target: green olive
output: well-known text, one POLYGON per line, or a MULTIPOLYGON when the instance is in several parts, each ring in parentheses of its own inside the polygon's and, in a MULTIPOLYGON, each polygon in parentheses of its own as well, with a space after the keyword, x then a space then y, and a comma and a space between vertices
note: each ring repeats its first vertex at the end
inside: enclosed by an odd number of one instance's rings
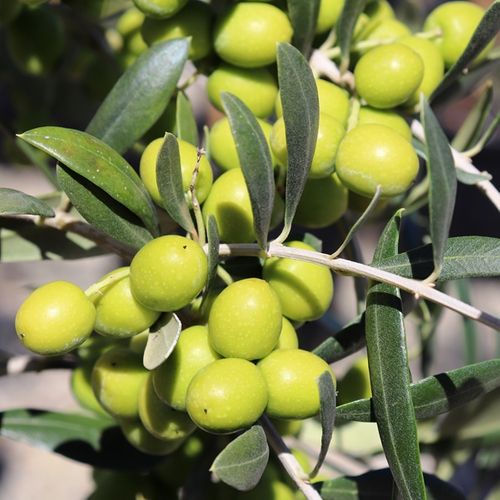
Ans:
POLYGON ((188 388, 186 404, 188 413, 193 421, 204 430, 215 433, 231 433, 252 425, 262 414, 266 407, 268 399, 268 393, 265 380, 258 368, 246 359, 228 358, 215 361, 201 370, 196 374, 188 388))
POLYGON ((371 23, 377 23, 385 19, 390 19, 395 17, 394 11, 389 2, 385 0, 373 0, 375 1, 368 2, 364 11, 370 20, 371 23))
POLYGON ((125 348, 116 347, 107 351, 96 361, 92 374, 92 385, 95 396, 104 409, 116 418, 138 418, 138 399, 140 390, 148 375, 148 371, 144 368, 141 357, 125 348))
POLYGON ((282 317, 280 303, 278 297, 271 287, 263 280, 255 278, 250 278, 231 283, 215 300, 210 312, 208 326, 209 342, 213 349, 224 357, 239 358, 250 360, 259 359, 270 353, 277 346, 282 326, 282 317))
POLYGON ((173 235, 167 235, 155 239, 149 242, 135 255, 130 266, 130 280, 132 293, 137 301, 147 308, 158 311, 176 311, 189 304, 201 291, 206 284, 208 269, 207 258, 203 250, 196 242, 184 237, 173 235))
MULTIPOLYGON (((145 186, 152 198, 158 205, 162 206, 161 198, 157 183, 156 168, 157 161, 163 142, 163 138, 159 138, 154 140, 147 146, 142 154, 140 162, 140 176, 145 186)), ((196 147, 186 141, 178 140, 181 167, 183 190, 187 193, 191 184, 193 172, 197 163, 198 153, 196 147)), ((199 202, 202 203, 208 195, 212 186, 213 179, 213 175, 211 167, 205 156, 201 156, 198 175, 195 186, 196 195, 199 202)))
POLYGON ((356 400, 369 398, 372 397, 369 371, 368 358, 365 356, 355 362, 352 366, 338 383, 339 404, 345 404, 356 400))
POLYGON ((398 133, 407 140, 411 142, 412 135, 410 127, 404 118, 393 110, 382 110, 365 106, 360 109, 358 117, 358 125, 367 124, 377 124, 386 126, 398 133))
POLYGON ((201 368, 202 368, 221 357, 210 346, 208 338, 208 328, 204 326, 192 326, 182 331, 174 350, 168 359, 158 368, 153 373, 153 382, 156 393, 160 399, 174 409, 184 411, 186 407, 186 397, 187 389, 192 379, 201 368))
POLYGON ((318 414, 320 407, 320 401, 318 383, 319 378, 325 371, 330 374, 335 384, 335 378, 328 364, 322 359, 310 352, 298 349, 287 349, 274 351, 258 363, 258 367, 261 371, 266 381, 269 392, 269 398, 266 413, 274 418, 297 419, 309 418, 318 414))
POLYGON ((286 14, 275 6, 262 3, 249 2, 236 4, 228 9, 216 26, 214 42, 215 50, 224 61, 241 67, 254 68, 268 65, 276 61, 276 47, 279 42, 290 42, 294 31, 286 14))
POLYGON ((38 354, 47 355, 53 355, 65 353, 79 346, 89 337, 93 330, 96 316, 95 307, 79 287, 71 283, 63 281, 55 281, 44 285, 32 292, 19 308, 16 315, 15 326, 18 337, 26 348, 38 354))
POLYGON ((278 343, 275 347, 275 349, 297 349, 299 344, 298 339, 297 333, 295 329, 289 320, 285 316, 282 319, 282 326, 278 341, 278 343))
POLYGON ((207 93, 210 101, 219 111, 224 111, 221 98, 222 92, 228 92, 240 98, 257 117, 264 118, 268 117, 272 114, 276 97, 278 92, 278 88, 274 77, 268 68, 259 68, 249 69, 232 66, 228 64, 223 64, 212 72, 207 81, 207 93))
POLYGON ((302 420, 284 419, 272 419, 273 424, 280 435, 285 436, 291 436, 298 437, 302 428, 303 424, 302 420))
POLYGON ((78 403, 84 408, 102 416, 106 416, 109 417, 109 415, 96 398, 93 391, 91 383, 92 365, 87 364, 76 367, 73 371, 71 377, 71 389, 74 396, 78 403))
POLYGON ((171 453, 178 449, 184 440, 174 441, 167 441, 159 439, 152 435, 143 425, 139 420, 132 420, 128 419, 120 422, 121 429, 125 437, 130 444, 143 453, 154 455, 166 455, 171 453))
POLYGON ((122 37, 126 37, 133 34, 135 32, 140 29, 144 21, 145 17, 144 13, 140 11, 135 7, 131 7, 124 12, 118 19, 116 23, 116 29, 122 37))
POLYGON ((171 17, 184 7, 188 0, 133 0, 136 7, 147 16, 157 18, 164 18, 171 17))
POLYGON ((411 33, 410 29, 405 24, 398 20, 393 18, 386 18, 374 23, 370 23, 370 27, 364 29, 363 40, 382 41, 380 42, 389 40, 393 41, 402 37, 410 35, 411 33))
POLYGON ((392 108, 402 104, 412 96, 422 82, 424 71, 424 67, 422 59, 417 53, 407 46, 397 43, 393 43, 374 48, 361 57, 356 66, 354 72, 357 90, 360 96, 372 107, 384 109, 392 108))
POLYGON ((332 28, 337 22, 344 6, 345 0, 320 0, 319 9, 316 28, 316 33, 319 34, 324 33, 332 28))
MULTIPOLYGON (((277 294, 280 301, 284 316, 296 321, 310 321, 320 318, 327 310, 332 300, 334 287, 332 275, 328 267, 294 259, 273 257, 265 261, 263 269, 263 276, 277 294)), ((286 244, 291 248, 313 251, 314 248, 301 241, 294 241, 286 244)))
POLYGON ((375 193, 378 184, 382 189, 382 196, 387 197, 395 196, 406 191, 414 180, 418 172, 419 163, 417 155, 411 144, 395 131, 383 125, 373 124, 364 124, 356 127, 346 134, 340 146, 337 157, 336 170, 341 181, 351 190, 364 196, 372 197, 375 193))

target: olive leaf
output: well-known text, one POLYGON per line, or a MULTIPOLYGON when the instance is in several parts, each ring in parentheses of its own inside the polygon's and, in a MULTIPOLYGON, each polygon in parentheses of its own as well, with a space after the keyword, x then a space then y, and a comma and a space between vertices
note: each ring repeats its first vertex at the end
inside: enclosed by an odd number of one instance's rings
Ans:
POLYGON ((293 27, 293 45, 303 53, 305 57, 309 56, 315 35, 320 3, 320 0, 287 0, 288 13, 293 27))
POLYGON ((14 189, 4 188, 0 188, 0 215, 8 215, 25 214, 38 215, 44 217, 54 217, 55 214, 52 208, 45 202, 35 197, 26 194, 14 189))
POLYGON ((209 289, 212 284, 216 276, 217 268, 219 261, 219 251, 220 239, 218 231, 216 219, 213 215, 209 215, 207 222, 208 255, 207 253, 208 261, 208 272, 207 283, 206 288, 209 289))
POLYGON ((185 92, 179 91, 176 100, 176 120, 174 132, 178 138, 190 143, 196 147, 198 144, 198 131, 195 117, 194 115, 192 106, 185 92))
POLYGON ((145 368, 149 370, 154 370, 164 362, 172 353, 178 341, 182 328, 182 324, 176 314, 164 314, 160 318, 150 329, 143 357, 143 363, 145 368))

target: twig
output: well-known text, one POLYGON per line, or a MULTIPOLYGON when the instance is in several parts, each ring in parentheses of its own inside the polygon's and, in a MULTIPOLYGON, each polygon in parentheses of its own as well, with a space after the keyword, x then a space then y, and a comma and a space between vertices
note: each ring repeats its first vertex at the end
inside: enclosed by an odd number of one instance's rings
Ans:
MULTIPOLYGON (((477 174, 482 174, 472 163, 471 159, 451 147, 450 148, 452 153, 456 168, 468 173, 477 174)), ((475 185, 482 190, 487 197, 494 205, 500 212, 500 193, 492 183, 490 180, 482 180, 475 185)), ((414 137, 425 143, 425 136, 422 124, 416 119, 411 122, 411 129, 414 137)))
POLYGON ((270 445, 288 474, 300 490, 308 500, 321 500, 321 497, 315 488, 309 482, 308 477, 295 457, 291 452, 267 416, 262 416, 261 422, 266 433, 270 445))
POLYGON ((345 87, 349 87, 352 91, 355 87, 355 82, 353 73, 346 71, 342 73, 336 64, 328 58, 327 54, 320 50, 314 50, 311 56, 309 63, 313 71, 319 76, 327 76, 332 82, 345 87))

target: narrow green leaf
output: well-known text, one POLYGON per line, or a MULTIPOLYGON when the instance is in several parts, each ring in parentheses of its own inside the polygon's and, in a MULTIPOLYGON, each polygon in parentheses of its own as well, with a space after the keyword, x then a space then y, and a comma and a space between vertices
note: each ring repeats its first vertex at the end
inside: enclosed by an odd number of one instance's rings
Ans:
POLYGON ((220 239, 216 220, 213 215, 209 215, 207 223, 208 255, 207 253, 208 261, 208 266, 207 289, 211 286, 216 275, 217 269, 219 262, 219 251, 220 239))
POLYGON ((486 84, 479 98, 473 107, 455 135, 451 143, 454 148, 459 151, 463 151, 471 147, 477 138, 478 138, 487 117, 491 109, 493 97, 493 87, 492 80, 489 80, 486 84))
MULTIPOLYGON (((464 278, 500 276, 500 239, 487 237, 469 236, 449 238, 446 244, 443 261, 443 267, 438 282, 464 278)), ((432 245, 425 245, 400 254, 375 262, 374 266, 401 276, 417 279, 424 279, 432 271, 433 263, 432 245)))
MULTIPOLYGON (((467 365, 474 364, 477 360, 477 331, 475 322, 469 318, 463 317, 462 318, 464 333, 464 344, 465 352, 464 363, 467 365)), ((458 293, 458 297, 462 302, 471 303, 470 288, 469 280, 460 280, 456 282, 456 286, 458 293)))
POLYGON ((157 43, 141 55, 137 60, 122 76, 115 85, 87 127, 87 132, 101 139, 120 153, 124 152, 152 126, 163 113, 175 89, 187 59, 189 44, 188 39, 176 39, 168 41, 157 43))
MULTIPOLYGON (((322 482, 315 485, 323 500, 388 500, 395 497, 395 487, 392 475, 389 469, 380 469, 382 470, 371 471, 359 476, 346 476, 327 481, 322 482)), ((465 496, 450 484, 445 482, 433 475, 424 473, 423 477, 428 500, 465 500, 465 496)))
POLYGON ((195 117, 194 115, 192 106, 185 92, 179 91, 176 100, 176 118, 175 133, 178 138, 194 145, 194 146, 198 146, 198 131, 195 117))
POLYGON ((467 73, 470 67, 474 65, 474 60, 498 33, 500 24, 500 0, 495 0, 486 12, 463 53, 453 66, 447 72, 437 88, 434 91, 431 97, 431 101, 445 90, 457 79, 462 75, 467 73))
MULTIPOLYGON (((365 330, 374 408, 378 430, 387 460, 402 498, 415 500, 426 498, 421 466, 415 415, 410 392, 410 375, 400 294, 396 287, 379 283, 370 285, 367 297, 366 326, 365 330)), ((374 262, 393 256, 398 252, 400 211, 388 223, 379 240, 375 253, 374 262)))
POLYGON ((194 233, 195 229, 183 189, 179 148, 177 140, 173 134, 167 132, 158 156, 156 167, 156 174, 158 187, 164 207, 172 219, 188 232, 194 233))
POLYGON ((351 43, 355 26, 360 15, 363 11, 367 3, 367 0, 350 0, 345 2, 344 6, 337 25, 337 29, 338 45, 341 51, 341 70, 345 71, 349 66, 351 43))
POLYGON ((479 136, 477 141, 469 150, 465 151, 468 156, 472 157, 480 153, 485 147, 494 135, 500 125, 500 113, 497 113, 493 119, 483 132, 481 136, 479 136))
POLYGON ((56 171, 59 185, 69 197, 75 207, 85 220, 125 245, 137 250, 153 238, 150 233, 142 225, 139 219, 99 188, 74 172, 58 164, 56 171))
MULTIPOLYGON (((417 419, 423 420, 435 417, 459 407, 491 391, 500 387, 500 359, 495 359, 462 367, 457 369, 427 377, 410 386, 411 395, 417 419)), ((375 421, 372 399, 364 399, 341 405, 337 407, 337 419, 339 423, 350 421, 371 422, 375 421)))
POLYGON ((240 491, 247 491, 255 487, 258 483, 267 465, 269 457, 269 448, 267 442, 265 433, 261 426, 255 425, 229 443, 223 451, 217 456, 210 469, 220 480, 236 489, 240 491))
POLYGON ((143 363, 145 368, 149 370, 154 370, 164 362, 172 353, 178 341, 182 328, 182 324, 176 314, 166 314, 161 316, 159 320, 151 327, 143 357, 143 363))
POLYGON ((311 233, 306 232, 303 238, 303 242, 309 245, 319 252, 322 252, 323 243, 321 239, 311 233))
POLYGON ((277 60, 279 85, 286 133, 286 139, 288 158, 286 183, 284 229, 277 240, 285 241, 290 231, 293 219, 307 179, 316 145, 319 122, 319 104, 316 84, 308 62, 297 49, 286 43, 281 43, 278 47, 278 53, 277 60))
POLYGON ((271 156, 267 140, 256 118, 244 103, 234 95, 227 93, 222 93, 222 99, 223 107, 228 117, 239 158, 241 167, 249 193, 254 220, 254 227, 257 240, 261 248, 266 248, 272 212, 274 203, 275 189, 271 156))
POLYGON ((158 223, 155 209, 150 197, 138 175, 125 159, 107 144, 87 133, 76 130, 59 127, 40 127, 26 132, 18 137, 55 158, 64 165, 97 186, 114 199, 123 205, 142 220, 149 231, 154 235, 158 235, 158 223))
POLYGON ((424 130, 428 172, 430 180, 429 194, 430 227, 434 264, 433 277, 438 278, 442 268, 445 249, 455 205, 457 182, 456 169, 447 138, 438 121, 422 93, 421 106, 421 118, 424 130))
POLYGON ((310 474, 310 477, 315 477, 318 473, 325 459, 329 449, 333 435, 336 411, 336 390, 330 373, 326 371, 318 378, 318 383, 320 398, 320 417, 322 432, 320 451, 316 465, 310 474))
POLYGON ((492 181, 492 176, 486 172, 477 174, 475 173, 466 172, 458 168, 456 171, 457 176, 457 180, 463 184, 470 185, 475 185, 480 182, 485 181, 492 181))
POLYGON ((288 13, 292 24, 294 34, 293 37, 293 45, 303 53, 305 57, 309 57, 315 35, 320 3, 320 0, 287 0, 288 13))
POLYGON ((14 189, 4 188, 0 188, 0 215, 8 215, 25 214, 38 215, 44 217, 54 217, 55 215, 54 211, 48 204, 37 198, 26 194, 14 189))

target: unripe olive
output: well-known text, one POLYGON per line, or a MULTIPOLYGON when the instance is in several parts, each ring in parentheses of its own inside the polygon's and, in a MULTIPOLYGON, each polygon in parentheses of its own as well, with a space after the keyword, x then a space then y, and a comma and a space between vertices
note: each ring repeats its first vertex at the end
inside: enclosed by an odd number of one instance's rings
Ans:
POLYGON ((139 420, 128 419, 120 421, 120 426, 123 433, 128 442, 133 446, 144 453, 155 455, 166 455, 174 451, 182 444, 183 440, 173 441, 167 441, 159 439, 152 435, 143 425, 139 420))
MULTIPOLYGON (((348 92, 335 84, 321 79, 317 79, 316 83, 318 94, 320 112, 330 116, 339 121, 339 122, 346 127, 350 111, 350 102, 348 92)), ((275 111, 278 118, 282 116, 282 106, 280 96, 278 93, 276 100, 275 111)))
MULTIPOLYGON (((484 9, 477 4, 467 1, 451 1, 438 6, 429 15, 424 24, 424 30, 429 31, 437 29, 441 30, 441 36, 435 38, 433 42, 440 50, 447 68, 451 67, 459 58, 465 49, 484 14, 484 9)), ((476 57, 476 62, 483 61, 494 45, 494 40, 476 57)))
MULTIPOLYGON (((327 310, 332 300, 334 287, 332 275, 328 267, 294 259, 273 257, 265 261, 263 269, 263 276, 277 294, 279 298, 284 316, 296 321, 309 321, 320 318, 327 310)), ((312 251, 315 249, 304 242, 294 241, 285 245, 294 248, 312 251)))
POLYGON ((268 474, 269 466, 268 466, 261 479, 255 488, 249 491, 243 492, 238 495, 238 499, 245 500, 296 500, 295 491, 288 485, 280 480, 277 473, 268 474))
MULTIPOLYGON (((335 166, 335 160, 338 147, 345 133, 345 128, 340 122, 328 115, 321 113, 319 120, 319 126, 315 150, 309 173, 309 178, 323 178, 333 173, 335 166)), ((270 137, 270 141, 273 152, 279 163, 285 167, 287 164, 287 151, 285 125, 283 118, 279 118, 275 123, 270 137)))
POLYGON ((148 49, 148 45, 144 41, 140 32, 141 31, 137 31, 137 32, 128 37, 126 41, 126 51, 136 56, 140 55, 148 49))
POLYGON ((197 1, 191 1, 188 6, 173 16, 166 19, 158 19, 146 18, 141 29, 141 33, 144 40, 150 46, 158 42, 179 38, 190 37, 190 42, 189 57, 192 61, 196 61, 210 54, 212 48, 211 37, 212 11, 209 5, 205 3, 197 1))
POLYGON ((88 339, 79 346, 76 351, 80 360, 84 361, 86 363, 92 363, 106 351, 116 346, 116 342, 114 339, 103 337, 99 335, 91 335, 88 339))
POLYGON ((318 414, 320 407, 320 401, 318 383, 319 377, 325 372, 329 373, 335 384, 335 378, 328 364, 322 359, 310 352, 298 349, 290 349, 288 350, 276 350, 258 363, 258 367, 261 371, 266 381, 269 392, 269 398, 266 413, 275 418, 300 419, 308 418, 318 414))
POLYGON ((94 327, 96 312, 93 304, 79 287, 71 283, 63 281, 55 281, 44 285, 33 291, 21 305, 16 314, 15 326, 18 337, 26 348, 38 354, 51 355, 61 354, 70 351, 83 343, 90 335, 94 327))
POLYGON ((297 437, 301 431, 303 423, 302 420, 280 419, 273 419, 272 421, 276 429, 280 435, 285 436, 292 436, 297 437))
POLYGON ((376 124, 383 125, 390 128, 399 134, 407 140, 411 142, 412 135, 410 127, 404 118, 397 113, 391 110, 382 110, 366 106, 359 109, 358 121, 358 125, 367 124, 376 124))
MULTIPOLYGON (((158 205, 162 206, 161 198, 157 183, 156 170, 157 159, 163 143, 163 138, 159 138, 152 141, 145 149, 141 157, 140 164, 140 176, 145 186, 152 198, 158 205)), ((181 167, 182 181, 184 192, 188 192, 192 179, 193 172, 196 166, 198 153, 196 147, 185 141, 178 139, 179 152, 181 167)), ((213 175, 211 167, 205 156, 201 156, 200 160, 198 176, 196 181, 195 188, 197 199, 201 203, 205 200, 212 186, 213 179, 213 175)))
MULTIPOLYGON (((241 169, 232 169, 222 174, 215 182, 203 206, 202 211, 206 223, 210 215, 214 216, 217 223, 220 239, 229 243, 242 243, 255 241, 254 221, 249 194, 241 169)), ((271 228, 276 226, 283 218, 283 203, 280 197, 276 194, 271 222, 271 228)))
POLYGON ((92 365, 81 365, 74 369, 71 376, 71 389, 74 396, 78 403, 84 408, 102 416, 106 416, 109 417, 109 415, 96 398, 93 391, 91 383, 92 365))
MULTIPOLYGON (((353 191, 349 191, 348 208, 357 214, 362 214, 368 207, 372 200, 372 197, 363 196, 353 191)), ((376 204, 373 210, 372 215, 374 218, 383 214, 390 200, 389 198, 380 198, 376 204)))
MULTIPOLYGON (((209 149, 211 157, 223 171, 241 167, 236 147, 228 119, 224 117, 213 124, 209 134, 209 149)), ((272 125, 262 119, 257 120, 269 144, 269 139, 272 129, 272 125)))
POLYGON ((106 289, 101 297, 95 302, 96 310, 96 315, 95 330, 102 335, 119 338, 124 338, 133 336, 138 334, 149 328, 158 318, 160 313, 149 309, 143 306, 133 297, 130 286, 130 280, 128 276, 116 282, 106 289))
POLYGON ((237 66, 252 68, 269 65, 276 60, 276 47, 279 42, 290 42, 294 31, 286 14, 275 6, 261 3, 250 2, 233 5, 220 20, 216 26, 214 42, 215 50, 222 59, 237 66))
POLYGON ((202 368, 221 357, 210 346, 208 338, 208 328, 204 326, 193 326, 182 331, 174 350, 168 359, 158 368, 153 373, 153 382, 156 393, 161 400, 176 410, 185 410, 187 389, 192 379, 201 368, 202 368))
POLYGON ((348 204, 348 191, 345 186, 341 183, 336 173, 322 179, 308 179, 307 181, 294 218, 295 223, 308 228, 321 228, 329 226, 339 220, 346 211, 348 204))
POLYGON ((148 329, 130 338, 128 345, 128 348, 133 352, 142 356, 146 347, 150 332, 148 329))
POLYGON ((266 383, 263 376, 257 367, 246 359, 228 358, 215 361, 198 372, 193 379, 188 389, 186 403, 188 414, 197 425, 208 432, 221 433, 235 432, 251 425, 261 416, 267 406, 268 394, 266 383))
POLYGON ((282 327, 282 317, 280 303, 278 297, 271 287, 263 280, 255 278, 250 278, 234 282, 221 292, 214 302, 211 309, 208 322, 209 342, 213 349, 224 357, 241 358, 250 360, 262 358, 271 352, 277 345, 282 327))
POLYGON ((419 55, 407 46, 398 43, 394 43, 374 48, 361 57, 356 66, 354 74, 359 95, 371 106, 382 109, 393 108, 403 103, 412 96, 422 82, 424 71, 423 61, 419 55))
POLYGON ((364 124, 356 127, 346 134, 339 148, 336 165, 336 171, 341 181, 351 190, 364 196, 372 197, 375 193, 378 184, 382 186, 382 196, 389 197, 397 195, 406 191, 414 180, 418 172, 419 163, 417 155, 411 144, 395 131, 383 125, 373 124, 364 124))
POLYGON ((122 37, 126 37, 132 34, 141 28, 145 18, 144 13, 140 11, 136 8, 133 7, 126 10, 118 19, 116 25, 116 29, 122 37))
POLYGON ((316 29, 316 33, 319 34, 324 33, 332 28, 337 22, 344 6, 345 0, 320 0, 319 10, 318 15, 316 29))
POLYGON ((364 11, 368 17, 371 23, 377 23, 385 19, 390 19, 395 17, 394 11, 388 1, 384 0, 377 0, 368 2, 364 11))
POLYGON ((155 239, 149 242, 135 255, 130 266, 130 277, 131 289, 135 299, 147 308, 158 311, 176 311, 189 304, 201 291, 205 285, 207 278, 207 258, 203 250, 196 242, 184 237, 173 235, 167 235, 155 239))
POLYGON ((167 441, 175 441, 179 443, 183 442, 194 430, 196 426, 185 412, 177 411, 171 408, 159 399, 154 389, 153 382, 153 375, 151 372, 140 390, 138 403, 139 405, 139 416, 142 423, 149 432, 159 439, 167 441))
POLYGON ((299 345, 297 333, 294 327, 286 317, 282 317, 282 326, 278 341, 278 343, 275 347, 275 349, 297 349, 299 345))
POLYGON ((366 356, 357 360, 338 383, 339 403, 344 404, 360 399, 370 398, 372 396, 371 389, 368 360, 366 356))
POLYGON ((148 16, 156 18, 166 18, 172 16, 184 7, 188 0, 133 0, 137 8, 148 16))
POLYGON ((138 398, 140 390, 149 373, 143 366, 141 357, 125 348, 117 347, 105 352, 96 362, 92 374, 92 385, 95 396, 105 410, 116 418, 138 418, 138 398))
POLYGON ((386 18, 372 24, 370 22, 370 27, 364 31, 363 40, 384 41, 391 40, 410 35, 411 33, 410 29, 405 24, 398 20, 393 18, 386 18))
POLYGON ((221 96, 222 92, 228 92, 240 98, 257 117, 264 118, 268 117, 272 114, 278 89, 275 79, 271 72, 266 68, 259 68, 249 69, 233 66, 226 64, 222 64, 208 77, 207 86, 207 93, 210 101, 219 111, 224 111, 221 96))

